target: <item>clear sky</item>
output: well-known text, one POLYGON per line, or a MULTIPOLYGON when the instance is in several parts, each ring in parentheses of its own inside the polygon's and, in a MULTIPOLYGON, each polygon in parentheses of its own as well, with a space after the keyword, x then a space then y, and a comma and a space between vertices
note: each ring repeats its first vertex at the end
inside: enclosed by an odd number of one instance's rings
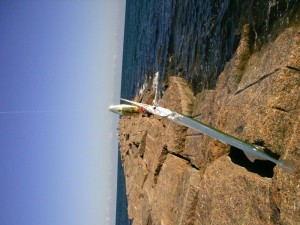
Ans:
POLYGON ((117 144, 117 117, 106 109, 111 104, 119 102, 125 5, 125 1, 119 0, 17 0, 7 1, 0 1, 0 225, 91 225, 114 224, 115 220, 117 144))

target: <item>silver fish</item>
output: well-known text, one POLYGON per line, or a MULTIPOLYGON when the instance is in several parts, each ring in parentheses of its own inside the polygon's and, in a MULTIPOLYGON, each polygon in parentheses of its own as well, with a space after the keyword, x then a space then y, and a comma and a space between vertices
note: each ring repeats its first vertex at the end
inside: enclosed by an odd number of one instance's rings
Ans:
POLYGON ((267 160, 271 161, 282 168, 289 173, 294 173, 296 170, 297 165, 296 165, 295 161, 289 160, 284 160, 276 159, 267 154, 261 150, 263 147, 248 143, 232 136, 212 127, 181 114, 162 107, 144 104, 124 99, 120 99, 135 106, 140 107, 140 112, 144 111, 158 116, 166 118, 177 123, 193 129, 200 132, 204 133, 212 137, 217 139, 226 144, 228 144, 242 150, 250 161, 253 162, 257 159, 262 160, 267 160))

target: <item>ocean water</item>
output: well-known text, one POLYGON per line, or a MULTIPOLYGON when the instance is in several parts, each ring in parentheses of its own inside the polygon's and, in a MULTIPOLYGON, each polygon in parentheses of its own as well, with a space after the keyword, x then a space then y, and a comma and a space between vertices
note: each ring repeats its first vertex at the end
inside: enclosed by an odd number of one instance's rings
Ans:
MULTIPOLYGON (((225 64, 233 55, 238 45, 243 25, 248 24, 252 25, 255 42, 255 50, 259 50, 263 44, 273 40, 282 29, 294 23, 299 23, 300 18, 300 0, 245 0, 241 1, 231 0, 157 0, 126 0, 125 28, 123 56, 121 98, 132 99, 146 82, 153 79, 155 73, 159 72, 158 87, 162 87, 170 75, 182 76, 187 79, 195 94, 204 89, 213 89, 219 76, 223 69, 225 64)), ((130 224, 127 213, 127 203, 125 187, 125 181, 120 158, 119 157, 116 225, 130 224)), ((162 95, 163 89, 159 88, 162 95)))

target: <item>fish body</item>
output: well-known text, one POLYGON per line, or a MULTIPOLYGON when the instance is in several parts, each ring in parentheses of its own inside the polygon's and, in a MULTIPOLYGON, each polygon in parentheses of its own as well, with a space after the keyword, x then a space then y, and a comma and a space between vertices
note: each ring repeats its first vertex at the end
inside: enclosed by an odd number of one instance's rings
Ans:
POLYGON ((194 119, 176 112, 170 110, 162 107, 149 105, 128 100, 124 99, 120 99, 126 102, 138 107, 143 108, 143 110, 155 115, 166 118, 177 123, 185 126, 210 136, 217 139, 226 144, 228 144, 242 150, 250 161, 253 162, 257 159, 262 160, 267 160, 271 161, 282 168, 286 171, 290 173, 294 173, 296 169, 296 165, 294 161, 276 159, 262 151, 261 150, 262 147, 243 141, 237 138, 205 124, 195 120, 194 119))

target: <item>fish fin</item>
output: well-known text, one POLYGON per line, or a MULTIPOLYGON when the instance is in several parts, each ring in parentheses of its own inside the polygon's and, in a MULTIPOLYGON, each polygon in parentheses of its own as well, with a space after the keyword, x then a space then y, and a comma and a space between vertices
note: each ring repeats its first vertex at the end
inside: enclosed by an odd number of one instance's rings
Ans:
POLYGON ((246 152, 244 152, 244 153, 249 160, 253 163, 257 158, 256 156, 250 153, 246 152))
POLYGON ((250 153, 248 152, 244 152, 246 156, 252 163, 256 160, 265 160, 267 159, 258 156, 250 153))
POLYGON ((278 165, 282 167, 285 171, 291 174, 293 174, 297 172, 298 170, 299 172, 300 164, 295 161, 291 160, 279 160, 278 165))
POLYGON ((261 151, 264 151, 266 148, 263 146, 252 144, 256 147, 255 148, 261 151))

